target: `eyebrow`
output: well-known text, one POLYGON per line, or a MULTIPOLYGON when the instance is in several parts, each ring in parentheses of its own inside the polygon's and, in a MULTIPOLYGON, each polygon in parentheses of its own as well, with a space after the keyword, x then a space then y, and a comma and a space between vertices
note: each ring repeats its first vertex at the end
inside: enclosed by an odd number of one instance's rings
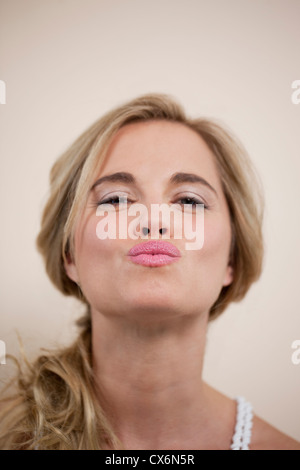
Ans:
POLYGON ((210 189, 217 195, 217 192, 213 186, 207 181, 202 177, 193 173, 186 173, 180 172, 172 175, 170 179, 170 183, 172 184, 189 183, 201 183, 201 184, 206 186, 210 189))
POLYGON ((136 184, 136 180, 134 176, 130 173, 124 172, 118 172, 113 174, 101 177, 92 185, 91 190, 91 191, 97 186, 105 182, 121 182, 133 185, 136 184))
MULTIPOLYGON (((202 177, 193 173, 178 172, 173 174, 170 179, 170 184, 193 183, 199 183, 206 186, 211 190, 217 195, 217 192, 213 186, 209 183, 202 177)), ((112 174, 104 176, 96 180, 96 182, 91 186, 91 191, 97 186, 105 182, 119 182, 134 185, 136 184, 136 180, 134 176, 130 173, 126 172, 117 172, 112 174)))

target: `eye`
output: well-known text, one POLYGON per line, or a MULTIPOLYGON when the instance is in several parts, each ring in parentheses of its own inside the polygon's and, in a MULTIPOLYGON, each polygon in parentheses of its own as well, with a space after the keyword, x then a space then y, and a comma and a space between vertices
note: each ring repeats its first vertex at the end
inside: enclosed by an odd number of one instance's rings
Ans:
POLYGON ((128 200, 126 196, 118 195, 115 195, 108 197, 105 199, 97 203, 98 206, 107 204, 116 205, 126 204, 133 201, 128 200))
POLYGON ((194 208, 197 208, 198 205, 203 205, 206 210, 208 206, 201 200, 197 198, 193 197, 189 197, 187 196, 179 199, 178 202, 183 205, 191 205, 193 209, 194 208))

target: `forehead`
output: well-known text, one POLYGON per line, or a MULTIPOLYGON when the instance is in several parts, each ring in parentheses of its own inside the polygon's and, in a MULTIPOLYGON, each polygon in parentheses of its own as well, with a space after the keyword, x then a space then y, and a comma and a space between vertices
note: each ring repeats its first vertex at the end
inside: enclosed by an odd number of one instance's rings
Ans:
POLYGON ((176 172, 196 172, 213 180, 216 185, 216 180, 219 179, 215 157, 205 142, 199 134, 185 125, 177 122, 161 121, 149 121, 129 124, 121 128, 114 137, 110 145, 101 169, 101 174, 119 171, 129 171, 133 173, 138 173, 147 177, 156 173, 163 174, 170 174, 176 172))

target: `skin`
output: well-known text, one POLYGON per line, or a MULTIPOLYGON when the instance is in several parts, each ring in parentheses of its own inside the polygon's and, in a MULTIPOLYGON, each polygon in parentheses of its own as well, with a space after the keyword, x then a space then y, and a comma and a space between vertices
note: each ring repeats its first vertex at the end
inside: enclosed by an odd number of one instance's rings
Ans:
MULTIPOLYGON (((93 364, 101 402, 118 436, 126 449, 229 449, 234 431, 236 416, 236 403, 202 381, 202 369, 209 310, 218 297, 222 288, 233 281, 234 273, 229 261, 231 234, 229 213, 213 154, 198 134, 181 124, 162 121, 128 124, 118 132, 112 142, 100 172, 94 179, 124 170, 134 175, 137 185, 115 182, 106 182, 92 190, 83 216, 76 229, 74 259, 64 266, 68 276, 79 284, 91 307, 93 364), (185 251, 185 239, 175 240, 171 225, 167 239, 181 251, 181 258, 173 264, 154 268, 135 264, 126 256, 130 248, 141 241, 129 239, 99 240, 95 234, 99 218, 96 214, 97 204, 112 194, 127 195, 128 199, 145 205, 149 210, 152 203, 177 203, 185 197, 196 196, 209 207, 205 211, 204 247, 200 250, 185 251), (216 192, 199 183, 170 184, 170 177, 177 172, 194 173, 204 178, 216 192)), ((255 416, 251 448, 300 448, 297 443, 255 416)), ((153 232, 155 224, 164 222, 150 219, 149 227, 153 232)))

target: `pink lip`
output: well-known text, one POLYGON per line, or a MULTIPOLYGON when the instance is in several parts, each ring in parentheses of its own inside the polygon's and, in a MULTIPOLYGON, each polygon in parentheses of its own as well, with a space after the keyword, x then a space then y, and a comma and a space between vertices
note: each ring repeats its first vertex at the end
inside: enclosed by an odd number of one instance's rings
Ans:
POLYGON ((157 267, 166 265, 178 260, 181 256, 180 251, 172 244, 167 242, 161 241, 147 241, 149 242, 140 243, 131 248, 128 254, 130 258, 134 263, 150 267, 157 267))

